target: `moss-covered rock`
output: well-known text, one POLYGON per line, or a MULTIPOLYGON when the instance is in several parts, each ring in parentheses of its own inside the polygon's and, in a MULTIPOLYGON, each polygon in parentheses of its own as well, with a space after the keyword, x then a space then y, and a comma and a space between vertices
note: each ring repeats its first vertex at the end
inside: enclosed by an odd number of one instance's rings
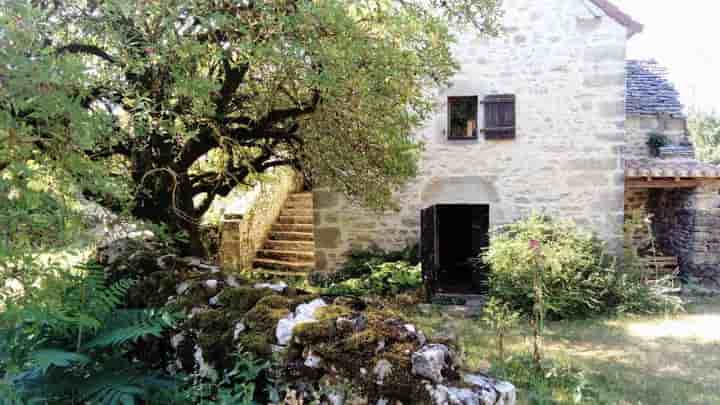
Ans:
POLYGON ((348 307, 341 305, 333 304, 318 309, 315 316, 318 320, 334 320, 338 318, 352 315, 353 311, 348 307))
POLYGON ((222 305, 236 311, 242 312, 246 312, 253 308, 262 298, 275 295, 276 294, 272 290, 263 288, 257 289, 250 286, 242 286, 235 288, 227 288, 222 291, 219 296, 219 300, 222 305))
POLYGON ((328 319, 326 320, 321 320, 310 322, 302 322, 296 325, 293 329, 293 338, 302 345, 311 345, 319 342, 328 340, 334 337, 336 333, 335 323, 333 319, 328 319))

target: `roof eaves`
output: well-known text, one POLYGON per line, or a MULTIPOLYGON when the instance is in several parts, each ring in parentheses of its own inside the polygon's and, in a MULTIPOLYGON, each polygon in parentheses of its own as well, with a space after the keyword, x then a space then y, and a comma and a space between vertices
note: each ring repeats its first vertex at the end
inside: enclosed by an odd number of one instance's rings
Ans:
POLYGON ((628 32, 628 37, 632 37, 634 35, 643 31, 643 25, 635 20, 629 15, 625 13, 616 6, 607 0, 589 0, 606 13, 610 17, 617 21, 620 24, 627 28, 628 32))

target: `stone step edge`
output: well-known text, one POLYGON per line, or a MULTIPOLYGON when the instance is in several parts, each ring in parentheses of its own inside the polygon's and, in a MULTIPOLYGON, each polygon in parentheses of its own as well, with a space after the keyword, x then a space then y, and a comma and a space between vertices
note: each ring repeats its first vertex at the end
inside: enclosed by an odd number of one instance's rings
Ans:
POLYGON ((287 250, 271 249, 267 249, 263 248, 263 249, 258 250, 258 253, 268 254, 287 255, 309 256, 314 259, 314 250, 287 250))
POLYGON ((253 266, 257 266, 259 264, 272 265, 285 266, 283 267, 294 268, 300 267, 307 268, 312 268, 316 265, 314 261, 301 261, 293 262, 280 260, 270 259, 256 258, 253 262, 253 266))

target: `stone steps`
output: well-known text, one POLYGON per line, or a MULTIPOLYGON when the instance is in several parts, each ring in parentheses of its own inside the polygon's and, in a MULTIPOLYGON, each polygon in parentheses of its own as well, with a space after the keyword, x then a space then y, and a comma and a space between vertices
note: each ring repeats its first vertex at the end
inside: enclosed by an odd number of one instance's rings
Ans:
POLYGON ((313 216, 313 212, 312 208, 284 208, 281 214, 281 216, 291 216, 295 217, 300 216, 313 216))
POLYGON ((289 250, 267 249, 262 249, 257 252, 257 258, 268 259, 280 260, 287 261, 314 261, 314 252, 297 250, 289 250))
POLYGON ((271 231, 269 237, 270 239, 278 241, 314 241, 314 234, 310 232, 302 232, 280 231, 271 231))
POLYGON ((314 216, 280 216, 277 220, 276 224, 307 224, 312 225, 314 221, 314 216))
POLYGON ((313 261, 295 262, 279 260, 269 259, 261 259, 259 258, 254 260, 254 267, 262 269, 287 270, 292 271, 310 271, 314 268, 315 262, 313 261))
POLYGON ((314 228, 313 224, 297 224, 275 223, 272 227, 272 232, 286 232, 307 233, 312 233, 314 228))
POLYGON ((290 250, 297 251, 314 251, 314 241, 300 241, 280 240, 276 240, 268 239, 264 246, 265 249, 276 250, 282 250, 286 251, 290 250))
POLYGON ((315 267, 314 225, 312 193, 296 193, 290 195, 286 201, 263 246, 257 253, 252 266, 259 272, 276 275, 285 275, 292 276, 305 275, 315 267))

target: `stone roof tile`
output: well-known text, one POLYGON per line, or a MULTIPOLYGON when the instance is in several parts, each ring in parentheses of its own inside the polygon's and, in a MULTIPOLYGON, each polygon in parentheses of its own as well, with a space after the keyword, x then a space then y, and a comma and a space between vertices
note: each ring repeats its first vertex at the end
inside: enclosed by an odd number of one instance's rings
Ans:
POLYGON ((658 159, 635 159, 635 160, 625 160, 625 178, 632 178, 720 178, 720 166, 705 163, 692 159, 672 159, 668 160, 658 159))
POLYGON ((626 114, 653 115, 660 113, 683 116, 683 106, 679 100, 679 94, 668 78, 667 69, 653 60, 627 60, 626 65, 626 114))

